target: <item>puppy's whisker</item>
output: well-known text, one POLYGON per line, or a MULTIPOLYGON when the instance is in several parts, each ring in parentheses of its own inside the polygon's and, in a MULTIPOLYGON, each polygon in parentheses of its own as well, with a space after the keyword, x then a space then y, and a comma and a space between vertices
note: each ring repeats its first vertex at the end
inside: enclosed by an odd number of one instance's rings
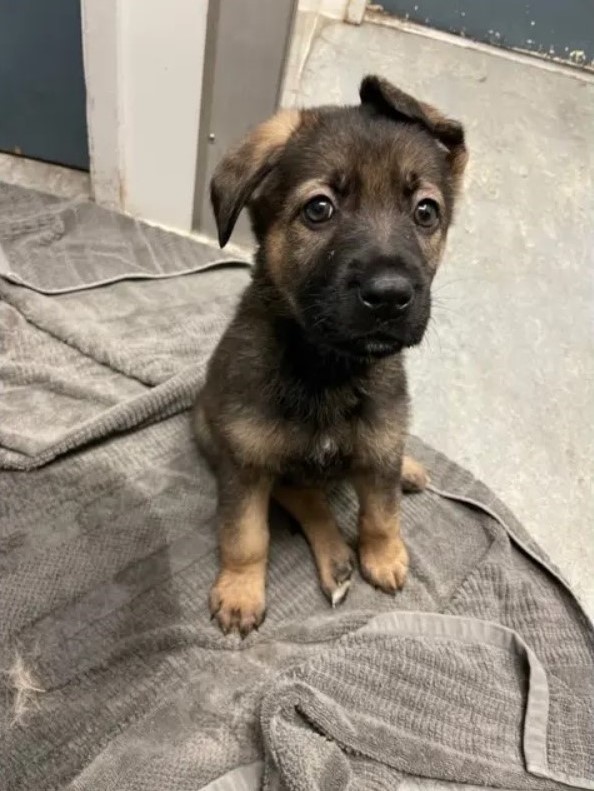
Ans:
POLYGON ((459 315, 459 311, 449 306, 444 305, 438 302, 433 304, 433 313, 435 314, 444 313, 450 315, 459 315))
POLYGON ((433 337, 437 340, 438 345, 440 354, 443 354, 443 349, 440 336, 437 328, 437 324, 433 317, 431 317, 427 326, 427 329, 424 340, 426 340, 430 351, 432 350, 431 341, 433 337))
POLYGON ((440 281, 433 286, 432 291, 434 295, 440 294, 443 290, 448 289, 461 284, 474 283, 480 283, 484 282, 484 279, 477 276, 470 276, 468 277, 462 277, 440 281))

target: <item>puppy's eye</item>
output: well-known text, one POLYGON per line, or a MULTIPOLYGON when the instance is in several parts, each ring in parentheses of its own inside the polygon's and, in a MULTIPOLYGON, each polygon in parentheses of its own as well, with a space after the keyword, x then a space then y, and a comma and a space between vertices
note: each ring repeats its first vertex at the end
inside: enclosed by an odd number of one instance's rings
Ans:
POLYGON ((436 228, 439 221, 440 212, 439 205, 435 200, 429 198, 425 198, 420 201, 417 204, 414 211, 414 219, 417 225, 430 230, 436 228))
POLYGON ((318 224, 326 222, 333 216, 335 209, 331 200, 326 195, 318 195, 308 201, 303 208, 303 214, 306 220, 312 224, 318 224))

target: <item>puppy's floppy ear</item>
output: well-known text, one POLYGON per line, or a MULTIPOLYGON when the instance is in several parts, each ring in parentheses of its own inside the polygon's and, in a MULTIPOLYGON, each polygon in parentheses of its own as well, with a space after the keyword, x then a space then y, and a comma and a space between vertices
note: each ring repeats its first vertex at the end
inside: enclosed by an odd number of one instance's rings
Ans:
POLYGON ((359 93, 362 104, 373 106, 379 113, 396 120, 419 124, 428 131, 446 148, 453 184, 456 190, 460 187, 464 170, 468 159, 463 126, 457 121, 447 118, 438 110, 430 105, 419 101, 382 78, 374 75, 369 75, 362 80, 359 93))
POLYGON ((210 187, 211 200, 217 225, 220 246, 224 247, 229 239, 241 210, 248 201, 256 188, 277 163, 287 142, 300 123, 300 111, 291 109, 281 111, 255 128, 234 148, 225 156, 215 169, 210 187))

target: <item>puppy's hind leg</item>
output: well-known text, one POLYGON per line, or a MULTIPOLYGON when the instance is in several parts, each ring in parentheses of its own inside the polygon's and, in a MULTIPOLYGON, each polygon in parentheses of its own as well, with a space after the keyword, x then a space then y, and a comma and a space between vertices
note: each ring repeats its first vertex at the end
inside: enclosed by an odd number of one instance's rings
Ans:
POLYGON ((424 466, 408 455, 404 455, 402 460, 401 479, 401 487, 404 492, 419 492, 425 489, 429 481, 429 477, 424 466))
POLYGON ((346 598, 350 585, 350 581, 354 566, 354 555, 339 530, 324 493, 321 489, 278 486, 273 491, 273 499, 299 523, 310 545, 317 567, 322 590, 334 607, 339 604, 346 598))

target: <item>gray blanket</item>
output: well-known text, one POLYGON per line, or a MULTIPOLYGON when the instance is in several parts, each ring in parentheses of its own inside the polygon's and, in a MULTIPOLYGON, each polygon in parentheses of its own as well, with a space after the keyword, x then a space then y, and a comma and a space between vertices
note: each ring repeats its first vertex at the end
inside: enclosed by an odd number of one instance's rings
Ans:
MULTIPOLYGON (((483 484, 413 437, 409 448, 430 467, 433 489, 404 499, 404 531, 411 553, 411 577, 395 599, 375 591, 357 577, 345 605, 332 611, 321 595, 306 542, 273 510, 267 619, 259 632, 245 639, 223 637, 209 621, 205 599, 216 572, 215 485, 192 442, 187 409, 202 379, 205 363, 249 275, 239 266, 202 271, 220 252, 161 231, 148 257, 129 241, 136 235, 148 239, 154 230, 87 205, 77 207, 0 185, 5 224, 1 227, 5 279, 0 278, 0 604, 0 790, 145 791, 213 789, 393 789, 405 774, 517 789, 594 788, 594 630, 559 574, 508 511, 483 484), (38 220, 49 204, 58 225, 40 242, 38 220), (101 247, 106 223, 124 256, 101 247), (64 253, 76 239, 77 263, 64 253), (84 216, 83 228, 71 216, 84 216)), ((354 497, 346 488, 335 492, 334 505, 346 534, 355 537, 354 497)))

